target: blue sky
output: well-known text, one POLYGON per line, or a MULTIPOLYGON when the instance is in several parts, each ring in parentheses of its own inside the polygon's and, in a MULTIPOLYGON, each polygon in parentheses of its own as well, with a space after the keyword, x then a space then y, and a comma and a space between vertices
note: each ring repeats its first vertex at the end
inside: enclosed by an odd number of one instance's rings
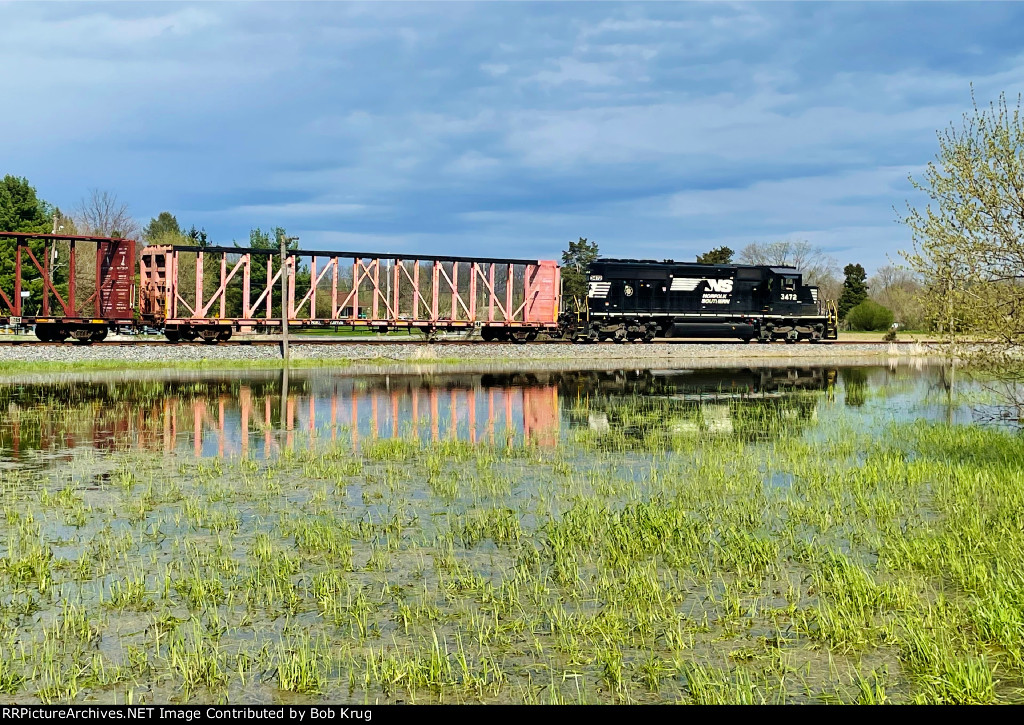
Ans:
POLYGON ((45 199, 70 209, 91 187, 115 192, 141 221, 169 209, 186 225, 204 226, 216 243, 247 239, 249 227, 283 225, 309 248, 557 257, 567 241, 583 235, 599 242, 604 255, 686 259, 715 245, 807 238, 839 259, 879 267, 910 242, 893 209, 916 197, 906 180, 937 152, 935 133, 970 109, 970 83, 980 102, 1024 91, 1024 5, 987 3, 834 4, 602 3, 29 4, 0 2, 0 172, 28 177, 45 199))

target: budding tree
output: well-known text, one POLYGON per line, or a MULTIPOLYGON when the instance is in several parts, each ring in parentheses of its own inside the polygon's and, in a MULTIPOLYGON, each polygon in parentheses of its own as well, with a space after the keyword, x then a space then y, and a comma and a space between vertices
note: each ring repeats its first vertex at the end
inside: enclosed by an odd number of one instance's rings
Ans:
POLYGON ((1006 381, 1024 381, 1024 119, 1021 112, 1021 99, 1011 108, 1004 94, 986 108, 975 104, 959 126, 953 125, 938 134, 939 151, 920 179, 910 178, 912 185, 929 198, 923 209, 910 204, 902 221, 912 230, 913 250, 903 255, 922 281, 921 303, 929 320, 953 346, 954 353, 1006 381), (965 345, 982 340, 985 345, 965 345))
POLYGON ((818 286, 823 299, 836 299, 841 290, 842 281, 837 277, 835 260, 820 248, 805 240, 784 240, 773 242, 755 242, 744 247, 739 254, 739 260, 745 264, 795 267, 802 272, 805 283, 818 286))

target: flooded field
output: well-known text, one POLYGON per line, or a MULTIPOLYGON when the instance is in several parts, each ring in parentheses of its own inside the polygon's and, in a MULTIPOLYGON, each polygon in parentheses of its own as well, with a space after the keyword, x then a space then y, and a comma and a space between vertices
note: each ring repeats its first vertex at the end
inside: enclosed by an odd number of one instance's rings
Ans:
POLYGON ((0 702, 696 702, 1020 702, 1024 661, 1024 442, 1013 428, 973 423, 987 396, 938 366, 886 367, 805 367, 348 375, 330 369, 152 376, 131 385, 116 377, 0 387, 0 702))

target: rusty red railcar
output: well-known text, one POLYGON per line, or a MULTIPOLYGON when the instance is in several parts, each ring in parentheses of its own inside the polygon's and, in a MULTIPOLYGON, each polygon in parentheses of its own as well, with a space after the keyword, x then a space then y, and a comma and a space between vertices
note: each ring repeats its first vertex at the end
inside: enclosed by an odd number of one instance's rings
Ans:
POLYGON ((37 336, 43 341, 63 341, 70 337, 83 342, 103 340, 110 329, 135 326, 136 320, 136 242, 130 239, 33 233, 0 232, 0 247, 6 260, 13 260, 13 268, 4 275, 0 269, 0 325, 15 327, 34 327, 37 336))

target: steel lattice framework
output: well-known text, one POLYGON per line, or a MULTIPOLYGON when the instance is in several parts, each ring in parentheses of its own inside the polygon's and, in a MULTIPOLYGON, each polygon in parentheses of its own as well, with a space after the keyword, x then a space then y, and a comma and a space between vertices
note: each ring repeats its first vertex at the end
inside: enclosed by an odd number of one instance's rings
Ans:
POLYGON ((278 251, 229 247, 150 246, 143 249, 140 262, 141 310, 143 317, 170 327, 228 326, 237 329, 281 326, 283 306, 291 327, 359 326, 383 329, 419 328, 445 330, 473 327, 545 329, 557 327, 560 298, 560 269, 555 261, 300 250, 288 250, 282 267, 278 251), (282 273, 284 278, 283 303, 281 288, 282 273))

